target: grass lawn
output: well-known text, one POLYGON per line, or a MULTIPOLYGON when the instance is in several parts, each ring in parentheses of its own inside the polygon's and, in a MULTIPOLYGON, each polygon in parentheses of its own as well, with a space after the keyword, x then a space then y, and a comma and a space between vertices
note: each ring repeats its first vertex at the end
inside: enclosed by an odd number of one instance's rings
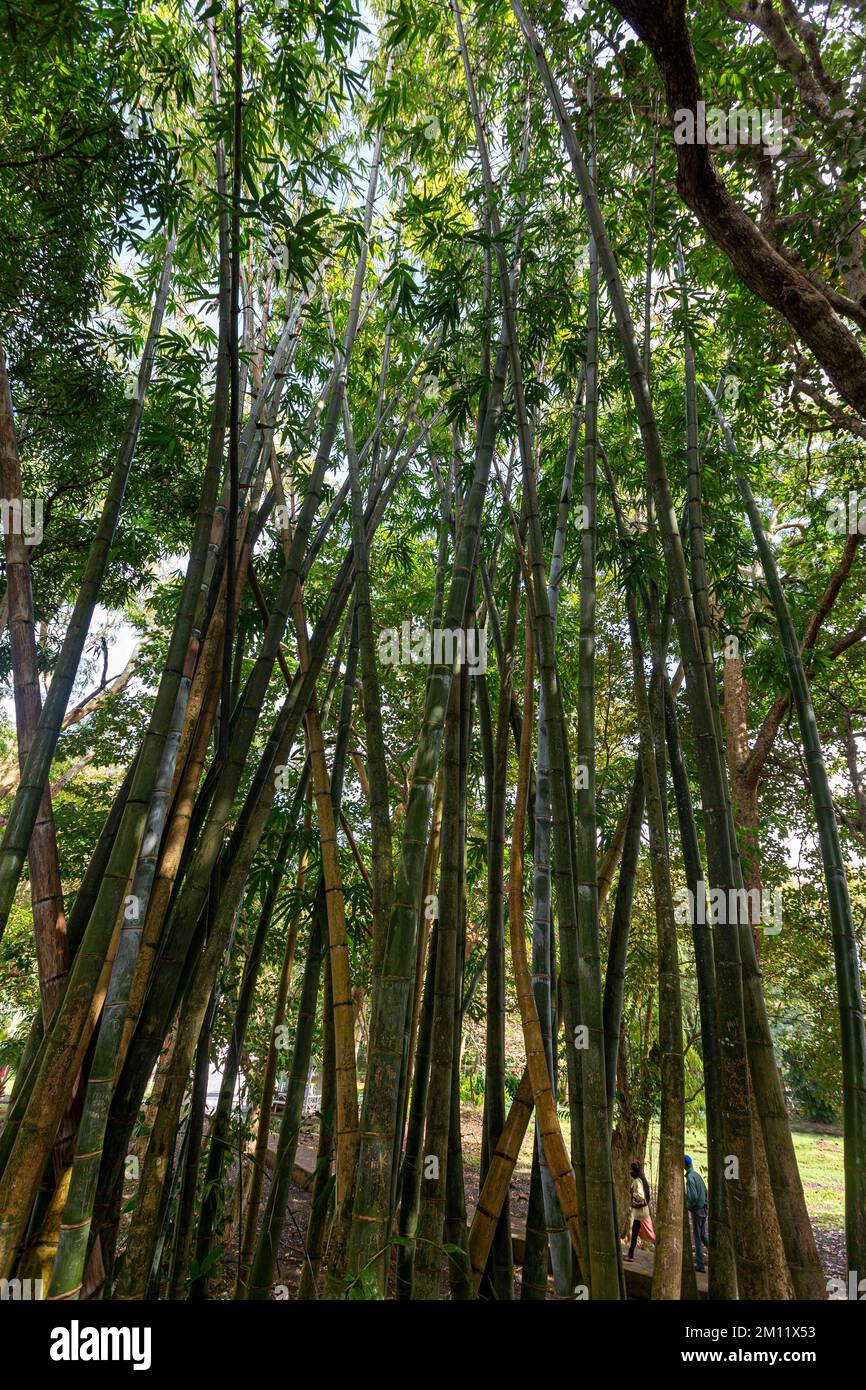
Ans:
MULTIPOLYGON (((814 1224, 822 1229, 843 1231, 844 1227, 843 1143, 840 1136, 794 1130, 794 1145, 809 1212, 814 1224)), ((707 1168, 707 1146, 705 1130, 687 1127, 685 1152, 690 1154, 702 1175, 706 1180, 707 1168)), ((655 1125, 651 1131, 647 1157, 647 1174, 653 1188, 658 1156, 658 1131, 655 1125)))

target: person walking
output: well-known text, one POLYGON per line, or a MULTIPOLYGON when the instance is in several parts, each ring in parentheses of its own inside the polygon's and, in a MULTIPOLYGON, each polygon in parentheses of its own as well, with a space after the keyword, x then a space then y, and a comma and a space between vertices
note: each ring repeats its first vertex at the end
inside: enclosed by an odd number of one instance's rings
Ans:
POLYGON ((632 1181, 630 1191, 630 1206, 632 1217, 631 1241, 626 1260, 632 1262, 639 1234, 654 1242, 655 1236, 650 1209, 650 1188, 642 1165, 634 1161, 630 1166, 632 1181))
POLYGON ((684 1163, 687 1207, 691 1222, 695 1251, 695 1267, 698 1272, 705 1272, 704 1254, 708 1251, 707 1228, 708 1200, 707 1188, 703 1179, 694 1167, 691 1156, 684 1155, 684 1163))

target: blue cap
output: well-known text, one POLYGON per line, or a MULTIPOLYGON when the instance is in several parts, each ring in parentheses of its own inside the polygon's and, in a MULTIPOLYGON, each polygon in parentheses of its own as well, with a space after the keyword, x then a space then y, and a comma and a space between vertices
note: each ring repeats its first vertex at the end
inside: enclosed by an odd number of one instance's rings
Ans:
POLYGON ((692 1167, 692 1158, 688 1155, 684 1155, 684 1167, 692 1167))

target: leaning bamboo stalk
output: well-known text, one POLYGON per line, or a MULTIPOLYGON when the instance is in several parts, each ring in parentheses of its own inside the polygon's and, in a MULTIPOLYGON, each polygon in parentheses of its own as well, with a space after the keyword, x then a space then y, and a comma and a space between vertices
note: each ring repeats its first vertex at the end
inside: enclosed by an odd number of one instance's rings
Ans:
POLYGON ((128 999, 161 838, 190 681, 187 676, 181 684, 172 724, 165 745, 126 910, 87 1085, 69 1192, 63 1213, 58 1250, 49 1298, 78 1298, 83 1280, 98 1174, 128 999))
MULTIPOLYGON (((322 875, 316 892, 302 986, 292 1060, 270 1191, 248 1273, 244 1270, 248 1297, 254 1301, 269 1298, 288 1203, 312 1048, 322 958, 328 944, 328 929, 325 879, 322 875)), ((335 819, 341 803, 351 723, 350 712, 356 671, 353 644, 347 666, 340 722, 329 786, 332 814, 335 819)))
POLYGON ((123 1065, 138 1020, 155 959, 163 924, 179 869, 213 728, 219 697, 219 684, 211 679, 214 663, 218 663, 223 630, 221 622, 216 646, 206 643, 194 680, 190 698, 192 702, 200 674, 205 688, 201 692, 200 712, 189 753, 175 796, 159 859, 159 864, 149 900, 124 1023, 124 1030, 117 1066, 123 1065))
MULTIPOLYGON (((69 965, 65 915, 50 787, 46 784, 27 852, 40 992, 44 1024, 48 1024, 65 985, 69 965)), ((6 592, 18 752, 18 771, 22 771, 39 722, 42 706, 37 659, 37 649, 27 542, 21 528, 9 523, 5 537, 6 592)), ((5 499, 23 503, 22 479, 12 401, 3 348, 0 343, 0 489, 5 499)))
POLYGON ((210 1065, 211 1017, 205 1019, 197 1045, 183 1145, 171 1179, 172 1186, 180 1179, 180 1187, 177 1198, 169 1273, 169 1297, 179 1299, 183 1297, 189 1275, 190 1251, 200 1155, 202 1146, 210 1065))
MULTIPOLYGON (((107 1214, 118 1206, 123 1153, 145 1086, 159 1048, 159 1041, 176 1006, 176 988, 188 951, 188 945, 176 941, 170 946, 175 958, 164 952, 163 966, 146 1001, 136 1038, 135 1056, 131 1053, 112 1105, 112 1116, 117 1132, 112 1148, 111 1167, 104 1175, 102 1205, 107 1214)), ((278 748, 291 746, 299 729, 328 647, 349 596, 352 577, 351 557, 349 553, 333 584, 310 641, 311 663, 306 673, 294 680, 254 779, 232 840, 233 846, 248 817, 248 808, 256 806, 263 791, 274 788, 274 768, 279 763, 278 748)), ((367 510, 369 533, 373 533, 403 468, 417 445, 417 441, 399 468, 377 492, 376 499, 367 510)), ((191 942, 195 928, 195 921, 184 926, 185 942, 191 942)), ((296 530, 291 549, 295 554, 296 530)))
POLYGON ((179 1021, 172 1071, 153 1131, 139 1185, 139 1200, 133 1220, 117 1296, 126 1299, 141 1296, 158 1234, 155 1221, 161 1193, 167 1179, 169 1147, 177 1123, 192 1056, 222 958, 230 948, 244 887, 277 790, 273 768, 286 758, 295 734, 286 713, 293 706, 290 694, 278 716, 246 796, 235 831, 236 849, 227 856, 227 870, 205 945, 194 968, 179 1021))
MULTIPOLYGON (((268 1297, 285 1217, 312 1046, 315 1014, 323 949, 328 947, 329 963, 340 958, 329 950, 329 917, 338 912, 343 901, 327 891, 330 884, 340 885, 338 863, 335 877, 332 866, 320 879, 315 898, 309 947, 304 973, 292 1065, 273 1178, 259 1237, 252 1252, 254 1229, 250 1226, 247 1237, 249 1251, 238 1279, 239 1295, 248 1288, 250 1299, 268 1297), (336 900, 331 905, 326 901, 330 895, 336 900)), ((351 641, 344 673, 339 725, 330 776, 324 778, 333 825, 339 816, 351 729, 351 717, 357 661, 357 644, 351 641)), ((351 1039, 342 1043, 345 1052, 351 1049, 351 1063, 354 1071, 354 1039, 351 985, 348 980, 350 1004, 345 1021, 336 1019, 333 1006, 325 1019, 336 1048, 337 1030, 347 1027, 351 1039)), ((308 679, 313 668, 310 653, 303 638, 298 642, 308 679)), ((338 646, 326 701, 335 685, 340 671, 340 650, 338 646)), ((350 1099, 345 1095, 339 1118, 348 1110, 351 1125, 351 1102, 357 1107, 356 1088, 350 1099)), ((305 638, 306 626, 301 603, 297 604, 296 625, 305 638)), ((351 1166, 353 1161, 351 1133, 348 1154, 344 1160, 351 1166)), ((314 687, 306 693, 307 705, 314 704, 314 687)), ((345 920, 341 929, 345 938, 345 920)))
MULTIPOLYGON (((44 1160, 50 1150, 56 1130, 57 1120, 65 1105, 69 1092, 64 1088, 45 1119, 39 1106, 32 1108, 33 1096, 41 1097, 41 1091, 34 1086, 30 1105, 19 1127, 3 1177, 4 1219, 2 1230, 2 1278, 10 1277, 41 1176, 44 1160), (18 1154, 35 1152, 43 1156, 36 1170, 18 1161, 18 1154)), ((119 920, 88 1002, 87 1013, 76 1044, 70 1051, 68 1073, 74 1076, 79 1073, 90 1037, 99 1017, 110 977, 120 926, 119 920)))
POLYGON ((528 1067, 526 1067, 494 1150, 485 1180, 481 1189, 469 1232, 469 1253, 474 1285, 477 1291, 484 1274, 501 1213, 534 1106, 532 1085, 528 1067))
POLYGON ((218 969, 230 952, 239 909, 236 897, 221 892, 210 927, 210 934, 186 993, 158 1111, 155 1118, 137 1188, 136 1201, 114 1297, 122 1301, 137 1300, 145 1297, 159 1235, 159 1219, 173 1168, 173 1159, 183 1097, 186 1090, 193 1058, 218 981, 218 969))
MULTIPOLYGON (((268 1196, 249 1269, 244 1268, 245 1296, 254 1302, 271 1298, 272 1285, 290 1192, 313 1042, 320 973, 327 935, 322 891, 316 896, 304 969, 287 1090, 268 1196)), ((269 1116, 260 1116, 268 1124, 269 1116)))
POLYGON ((168 237, 160 280, 138 373, 135 396, 130 405, 124 431, 98 525, 90 547, 76 600, 35 734, 30 747, 0 847, 0 938, 4 931, 39 810, 61 728, 104 577, 141 426, 144 404, 154 365, 158 341, 168 297, 176 237, 168 237))

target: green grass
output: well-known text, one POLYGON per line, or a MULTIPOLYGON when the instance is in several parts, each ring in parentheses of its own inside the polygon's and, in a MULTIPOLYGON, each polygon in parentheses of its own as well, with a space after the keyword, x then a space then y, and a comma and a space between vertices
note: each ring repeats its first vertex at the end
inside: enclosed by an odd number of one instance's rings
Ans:
MULTIPOLYGON (((844 1201, 843 1146, 841 1137, 794 1131, 794 1147, 806 1197, 807 1208, 814 1224, 825 1230, 844 1230, 844 1201)), ((691 1155, 697 1168, 706 1180, 707 1168, 707 1150, 706 1135, 703 1129, 687 1127, 685 1152, 691 1155)), ((654 1125, 650 1134, 647 1157, 647 1174, 654 1189, 658 1154, 658 1128, 654 1125)))

